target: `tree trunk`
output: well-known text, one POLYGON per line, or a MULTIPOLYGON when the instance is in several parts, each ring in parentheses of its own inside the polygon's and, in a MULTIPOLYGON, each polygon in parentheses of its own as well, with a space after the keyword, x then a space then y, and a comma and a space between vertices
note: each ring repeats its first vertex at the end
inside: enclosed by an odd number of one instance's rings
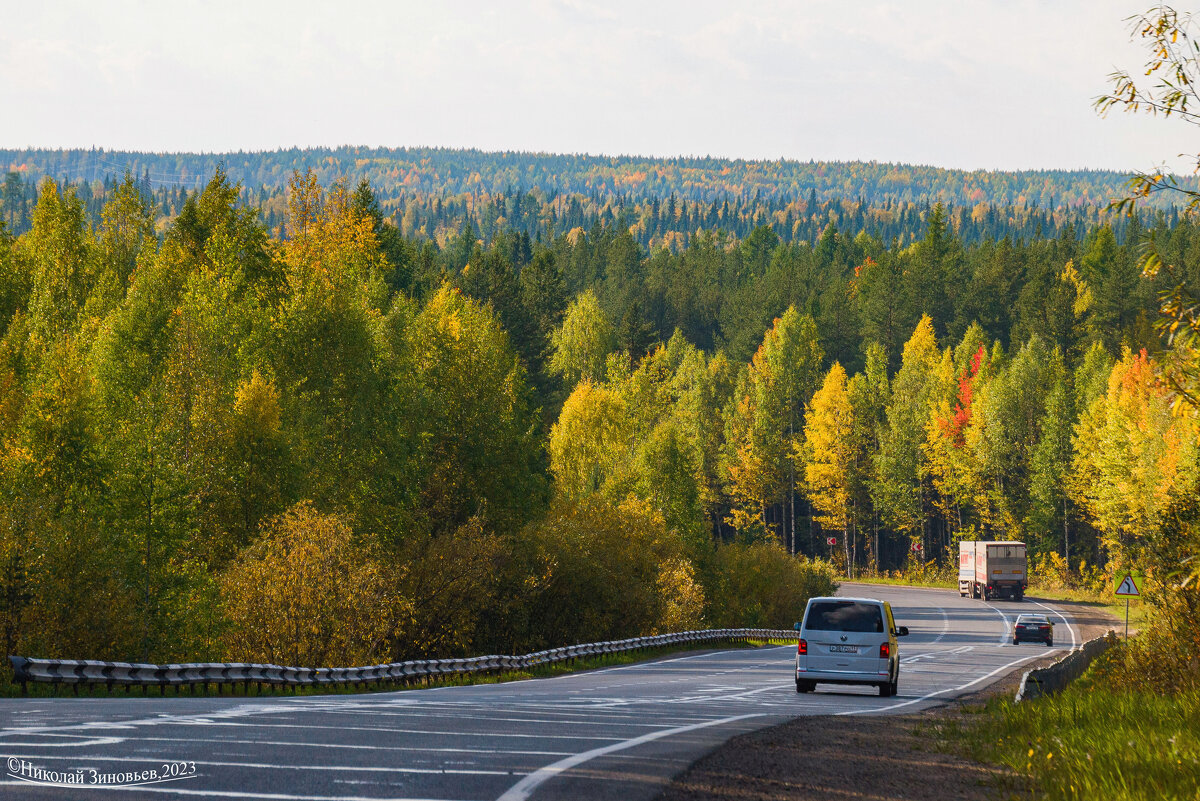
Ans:
POLYGON ((1064 557, 1068 570, 1070 569, 1069 538, 1068 503, 1068 500, 1064 492, 1063 501, 1063 524, 1064 546, 1064 557))
POLYGON ((143 601, 143 646, 142 661, 148 664, 150 653, 150 578, 151 574, 153 511, 154 473, 154 452, 152 444, 148 456, 149 472, 146 496, 146 522, 144 564, 143 601))
MULTIPOLYGON (((795 497, 796 491, 795 468, 795 463, 794 458, 790 458, 790 476, 789 493, 791 521, 790 519, 789 554, 794 556, 796 552, 795 541, 796 530, 795 521, 795 497)), ((790 428, 790 438, 794 443, 794 418, 789 422, 790 428)))
POLYGON ((845 527, 843 531, 843 541, 847 578, 853 580, 853 565, 851 560, 850 539, 850 521, 847 515, 845 527))

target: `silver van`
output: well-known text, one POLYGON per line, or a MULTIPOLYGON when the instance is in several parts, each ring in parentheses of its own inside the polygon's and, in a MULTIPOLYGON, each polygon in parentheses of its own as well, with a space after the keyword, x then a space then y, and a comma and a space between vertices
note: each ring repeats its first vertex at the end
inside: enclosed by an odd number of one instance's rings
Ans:
POLYGON ((838 684, 864 684, 878 686, 880 696, 893 696, 897 693, 899 665, 897 636, 908 636, 908 627, 896 626, 889 602, 874 599, 835 597, 816 597, 808 601, 803 621, 793 627, 800 633, 796 662, 796 690, 801 693, 813 691, 817 683, 838 684))

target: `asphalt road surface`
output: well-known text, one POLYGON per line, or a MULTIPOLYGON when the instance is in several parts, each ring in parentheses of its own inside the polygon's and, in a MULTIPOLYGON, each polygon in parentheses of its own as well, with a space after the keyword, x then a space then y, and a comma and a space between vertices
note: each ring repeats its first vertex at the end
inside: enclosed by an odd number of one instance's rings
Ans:
POLYGON ((551 678, 486 685, 352 695, 253 700, 224 697, 0 699, 0 797, 47 799, 263 799, 327 801, 410 799, 521 801, 525 799, 650 799, 673 775, 731 736, 800 716, 874 714, 917 711, 979 689, 1017 667, 1052 651, 1042 644, 1011 645, 1011 625, 1018 611, 1048 612, 1056 622, 1056 651, 1076 646, 1078 634, 1064 613, 1044 603, 962 599, 953 591, 844 584, 840 594, 889 599, 898 625, 908 625, 911 635, 900 640, 900 695, 881 699, 875 689, 820 685, 813 694, 796 694, 793 679, 794 646, 695 653, 649 662, 551 678), (120 787, 94 785, 108 775, 109 783, 172 773, 178 778, 120 787), (71 776, 83 783, 52 787, 32 782, 71 776))

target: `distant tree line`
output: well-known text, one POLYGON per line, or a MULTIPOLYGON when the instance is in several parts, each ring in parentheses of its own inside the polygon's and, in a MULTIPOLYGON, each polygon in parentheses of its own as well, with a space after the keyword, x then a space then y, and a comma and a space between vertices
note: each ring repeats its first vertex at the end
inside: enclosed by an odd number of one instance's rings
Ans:
MULTIPOLYGON (((1129 174, 1103 170, 966 171, 897 163, 727 159, 707 157, 658 158, 488 151, 441 148, 374 148, 351 146, 335 148, 296 148, 259 152, 195 153, 154 153, 92 149, 0 149, 0 171, 21 171, 36 180, 50 176, 61 182, 93 182, 128 171, 157 185, 200 189, 217 168, 223 168, 232 180, 250 188, 283 188, 294 171, 312 171, 324 186, 340 179, 367 178, 385 203, 405 193, 488 196, 539 189, 549 197, 577 195, 602 199, 621 196, 712 202, 730 198, 776 202, 804 201, 812 192, 818 202, 858 198, 873 206, 891 202, 921 202, 970 207, 982 202, 999 207, 1034 206, 1049 210, 1105 205, 1113 198, 1125 195, 1129 174)), ((1179 178, 1181 186, 1196 188, 1200 183, 1187 176, 1179 178)))
MULTIPOLYGON (((782 242, 815 242, 831 224, 850 237, 863 232, 882 241, 903 246, 921 238, 933 200, 875 200, 834 198, 820 201, 813 189, 803 198, 771 198, 725 195, 707 202, 670 195, 547 193, 541 189, 450 194, 402 187, 387 198, 372 189, 382 213, 406 238, 444 245, 455 237, 481 238, 486 245, 499 235, 518 231, 534 241, 551 241, 560 234, 602 227, 628 231, 642 249, 681 251, 698 235, 720 232, 741 240, 760 227, 770 227, 782 242)), ((1046 209, 1030 205, 995 205, 982 201, 973 205, 944 206, 946 222, 963 244, 976 244, 988 240, 1033 241, 1108 224, 1123 242, 1130 217, 1110 213, 1104 203, 1046 209)), ((0 192, 0 215, 11 234, 23 233, 30 227, 32 210, 38 201, 35 176, 10 171, 0 192)), ((181 212, 193 190, 177 184, 158 184, 147 171, 135 179, 141 192, 153 201, 156 229, 163 230, 181 212)), ((287 215, 287 185, 263 185, 253 190, 243 188, 240 201, 260 209, 268 231, 279 234, 287 215)), ((73 187, 92 223, 98 225, 103 207, 119 183, 119 176, 105 174, 102 180, 59 184, 73 187)), ((1179 216, 1175 208, 1161 210, 1163 224, 1172 228, 1179 216)), ((1142 227, 1158 216, 1148 213, 1137 220, 1142 227)))

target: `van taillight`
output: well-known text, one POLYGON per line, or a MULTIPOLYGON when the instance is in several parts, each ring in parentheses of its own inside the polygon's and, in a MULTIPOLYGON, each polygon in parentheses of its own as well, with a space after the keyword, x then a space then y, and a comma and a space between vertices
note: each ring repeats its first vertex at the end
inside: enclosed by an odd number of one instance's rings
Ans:
POLYGON ((880 645, 879 652, 879 658, 888 658, 890 655, 890 644, 887 642, 885 642, 880 645))
POLYGON ((798 639, 798 655, 807 655, 807 642, 803 639, 798 639))

